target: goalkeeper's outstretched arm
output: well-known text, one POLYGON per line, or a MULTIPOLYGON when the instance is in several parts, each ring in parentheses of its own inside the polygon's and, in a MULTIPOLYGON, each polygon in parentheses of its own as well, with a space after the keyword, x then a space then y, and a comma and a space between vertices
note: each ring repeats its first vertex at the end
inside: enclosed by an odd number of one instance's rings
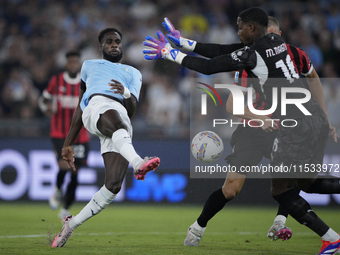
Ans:
POLYGON ((166 17, 162 24, 168 33, 167 36, 171 42, 175 44, 177 47, 182 48, 186 50, 194 52, 202 56, 210 58, 231 53, 236 50, 245 46, 242 43, 226 45, 209 43, 202 43, 182 37, 179 30, 176 30, 170 20, 166 17))
POLYGON ((149 36, 146 37, 146 41, 142 44, 147 47, 143 51, 145 60, 166 59, 175 62, 188 68, 195 71, 208 75, 221 72, 225 72, 243 69, 247 67, 251 69, 255 67, 256 59, 256 55, 254 51, 244 48, 237 60, 233 59, 236 57, 231 54, 227 54, 208 59, 190 56, 184 53, 177 49, 173 49, 168 41, 161 31, 158 31, 157 33, 159 40, 149 36))

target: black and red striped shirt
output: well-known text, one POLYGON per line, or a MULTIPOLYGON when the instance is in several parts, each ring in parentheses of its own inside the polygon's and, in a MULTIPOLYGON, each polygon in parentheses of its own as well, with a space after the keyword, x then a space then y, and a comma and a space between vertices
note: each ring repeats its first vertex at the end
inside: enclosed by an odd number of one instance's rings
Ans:
MULTIPOLYGON (((52 100, 53 104, 53 114, 51 118, 50 137, 53 138, 65 139, 69 131, 73 115, 74 112, 78 104, 80 87, 80 74, 75 78, 70 77, 67 72, 62 72, 52 77, 47 87, 43 93, 44 97, 52 100)), ((88 131, 83 127, 74 143, 84 143, 89 142, 90 138, 88 131)))
POLYGON ((304 51, 297 47, 293 46, 289 44, 286 44, 288 52, 297 70, 298 74, 305 76, 307 76, 312 72, 313 68, 313 66, 310 61, 308 57, 304 51))
MULTIPOLYGON (((313 66, 305 52, 299 48, 291 45, 290 44, 286 44, 288 52, 292 60, 296 70, 299 75, 307 76, 312 72, 313 68, 313 66)), ((247 80, 248 76, 247 72, 243 69, 235 73, 235 80, 234 84, 246 88, 248 85, 247 80)), ((260 100, 260 95, 256 91, 253 97, 253 104, 254 108, 259 110, 263 110, 265 106, 264 100, 260 100)), ((245 120, 246 124, 252 120, 246 119, 245 120)))

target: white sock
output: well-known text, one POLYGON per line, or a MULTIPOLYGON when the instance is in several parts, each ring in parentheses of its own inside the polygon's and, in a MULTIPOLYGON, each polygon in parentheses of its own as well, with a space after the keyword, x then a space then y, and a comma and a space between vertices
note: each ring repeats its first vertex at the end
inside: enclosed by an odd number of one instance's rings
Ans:
POLYGON ((274 223, 277 222, 282 222, 284 225, 286 223, 286 219, 287 219, 285 216, 281 215, 277 215, 275 219, 274 218, 274 223))
POLYGON ((70 220, 69 224, 70 228, 74 230, 79 226, 85 222, 87 220, 97 214, 113 201, 117 194, 114 194, 110 191, 103 184, 103 187, 96 193, 94 195, 88 204, 71 220, 70 220))
POLYGON ((132 144, 132 140, 130 136, 127 131, 127 130, 123 129, 119 129, 113 133, 111 138, 113 142, 114 149, 124 157, 133 167, 135 169, 138 164, 143 160, 136 152, 132 144))
POLYGON ((205 227, 201 227, 196 220, 193 224, 193 227, 200 230, 204 232, 204 230, 207 228, 205 227))
POLYGON ((335 231, 330 228, 329 229, 321 238, 322 240, 326 241, 335 242, 339 240, 340 239, 339 234, 335 232, 335 231))

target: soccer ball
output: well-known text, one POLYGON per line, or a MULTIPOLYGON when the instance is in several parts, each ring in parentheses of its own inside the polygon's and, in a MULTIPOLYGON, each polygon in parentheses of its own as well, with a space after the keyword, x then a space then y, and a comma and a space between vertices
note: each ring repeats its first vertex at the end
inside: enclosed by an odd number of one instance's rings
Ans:
POLYGON ((195 159, 201 162, 206 163, 211 163, 219 159, 224 149, 223 141, 222 140, 215 132, 209 131, 202 131, 197 134, 193 139, 191 145, 191 151, 195 159))

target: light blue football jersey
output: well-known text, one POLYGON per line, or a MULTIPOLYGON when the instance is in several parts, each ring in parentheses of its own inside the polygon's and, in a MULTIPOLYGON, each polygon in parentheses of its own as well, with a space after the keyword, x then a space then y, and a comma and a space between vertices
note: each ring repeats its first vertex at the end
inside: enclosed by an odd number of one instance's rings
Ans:
POLYGON ((103 94, 111 96, 116 98, 123 103, 123 96, 120 94, 114 94, 109 85, 107 84, 113 79, 119 81, 121 84, 129 89, 131 94, 135 96, 138 101, 142 83, 142 76, 139 70, 131 66, 118 63, 114 63, 104 59, 96 59, 94 60, 88 60, 83 63, 81 70, 81 77, 82 81, 86 83, 86 90, 81 101, 80 106, 83 111, 87 105, 90 99, 91 95, 96 94, 103 94))

